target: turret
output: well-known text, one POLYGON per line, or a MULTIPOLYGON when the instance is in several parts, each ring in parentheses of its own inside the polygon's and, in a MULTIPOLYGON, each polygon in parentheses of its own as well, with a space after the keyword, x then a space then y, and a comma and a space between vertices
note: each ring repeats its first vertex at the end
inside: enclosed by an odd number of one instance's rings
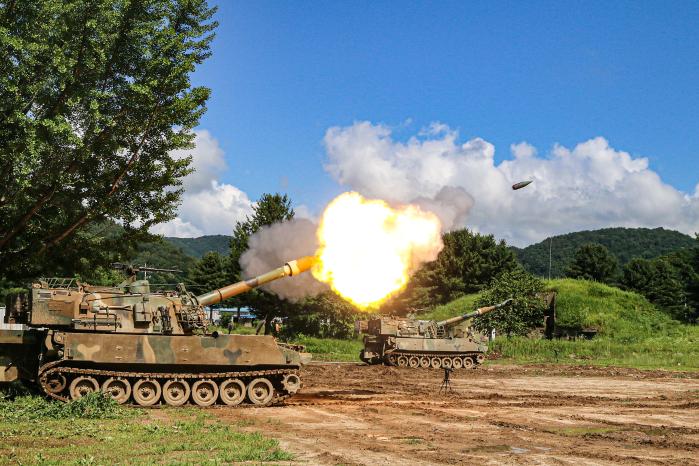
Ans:
POLYGON ((57 329, 78 329, 84 331, 95 331, 121 333, 159 333, 171 335, 187 335, 196 330, 205 330, 208 324, 203 307, 217 303, 277 279, 300 274, 312 267, 317 258, 310 256, 288 262, 281 267, 251 279, 245 280, 196 296, 190 294, 181 283, 176 290, 151 292, 148 280, 135 280, 137 272, 170 270, 127 266, 117 263, 115 267, 125 270, 129 276, 123 283, 115 287, 95 286, 80 283, 71 279, 49 279, 33 284, 28 292, 9 296, 5 323, 27 324, 31 327, 43 327, 57 329))
POLYGON ((501 303, 495 305, 479 308, 476 311, 465 314, 441 321, 437 322, 437 327, 447 327, 452 326, 471 318, 486 314, 500 308, 504 307, 512 302, 512 299, 508 299, 501 303))

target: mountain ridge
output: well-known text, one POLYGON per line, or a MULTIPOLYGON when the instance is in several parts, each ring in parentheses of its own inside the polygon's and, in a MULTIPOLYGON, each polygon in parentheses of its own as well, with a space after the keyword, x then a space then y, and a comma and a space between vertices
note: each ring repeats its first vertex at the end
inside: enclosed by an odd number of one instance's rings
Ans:
POLYGON ((587 243, 596 243, 604 246, 618 259, 620 267, 635 258, 653 259, 683 249, 698 246, 697 240, 686 234, 673 230, 669 230, 661 227, 652 229, 648 228, 635 228, 613 227, 594 230, 586 230, 553 236, 542 241, 523 248, 512 247, 519 261, 529 272, 539 276, 548 277, 549 271, 549 245, 551 241, 551 278, 559 278, 564 276, 565 270, 579 247, 587 243))

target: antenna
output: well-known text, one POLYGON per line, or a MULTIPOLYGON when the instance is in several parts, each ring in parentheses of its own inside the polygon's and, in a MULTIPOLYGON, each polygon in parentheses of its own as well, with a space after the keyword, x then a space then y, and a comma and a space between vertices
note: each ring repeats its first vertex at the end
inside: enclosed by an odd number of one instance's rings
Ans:
POLYGON ((551 280, 552 259, 552 241, 553 237, 551 235, 549 243, 549 270, 548 279, 551 280))

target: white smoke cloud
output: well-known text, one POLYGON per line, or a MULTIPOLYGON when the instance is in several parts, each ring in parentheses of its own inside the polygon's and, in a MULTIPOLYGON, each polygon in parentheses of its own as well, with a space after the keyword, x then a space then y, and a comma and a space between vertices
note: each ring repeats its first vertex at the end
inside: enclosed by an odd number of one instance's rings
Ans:
POLYGON ((347 127, 333 127, 327 131, 324 140, 328 157, 326 169, 339 183, 368 197, 382 198, 396 203, 416 202, 438 214, 448 226, 451 217, 455 226, 467 226, 481 232, 492 233, 516 245, 526 245, 554 234, 608 226, 647 227, 665 226, 691 234, 699 230, 699 184, 694 195, 685 194, 665 183, 650 169, 646 158, 634 158, 630 154, 612 148, 604 138, 599 137, 580 143, 571 149, 556 145, 547 157, 538 156, 535 148, 525 142, 511 146, 512 159, 496 164, 494 160, 495 147, 483 139, 475 138, 463 143, 458 142, 458 132, 437 122, 405 142, 393 140, 389 127, 368 122, 359 122, 347 127), (528 179, 536 181, 521 191, 512 191, 511 184, 528 179))
POLYGON ((194 237, 209 234, 231 234, 236 223, 252 213, 252 202, 245 192, 230 184, 218 182, 219 174, 227 169, 224 153, 216 139, 207 130, 197 130, 193 149, 173 151, 171 155, 178 160, 191 155, 193 172, 183 180, 184 193, 177 217, 173 220, 153 227, 151 231, 165 236, 194 237))
MULTIPOLYGON (((318 248, 316 236, 317 224, 307 219, 294 219, 264 227, 250 237, 248 244, 249 248, 241 257, 240 262, 245 278, 251 278, 274 269, 291 260, 310 255, 314 255, 318 248)), ((311 273, 302 274, 281 280, 273 281, 263 287, 281 297, 296 301, 306 296, 318 294, 329 289, 326 285, 314 279, 311 273)))

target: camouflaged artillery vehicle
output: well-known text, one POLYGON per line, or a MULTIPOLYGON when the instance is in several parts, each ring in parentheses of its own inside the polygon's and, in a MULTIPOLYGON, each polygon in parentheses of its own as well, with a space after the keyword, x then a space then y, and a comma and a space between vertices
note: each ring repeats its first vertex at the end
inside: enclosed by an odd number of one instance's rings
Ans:
POLYGON ((484 361, 488 338, 472 328, 470 319, 506 306, 511 300, 496 305, 480 308, 473 312, 441 321, 419 320, 407 317, 384 317, 361 322, 360 327, 364 334, 364 347, 360 354, 360 359, 369 364, 381 364, 417 368, 450 368, 457 369, 474 367, 484 361))
POLYGON ((117 287, 93 286, 70 279, 49 279, 34 283, 27 292, 8 296, 4 323, 22 325, 20 330, 0 330, 0 382, 20 381, 38 386, 49 397, 64 401, 81 397, 91 392, 101 390, 120 403, 132 402, 145 407, 162 403, 178 407, 190 401, 200 406, 208 406, 218 402, 228 405, 237 405, 246 402, 256 405, 270 405, 295 394, 301 386, 299 371, 301 364, 310 361, 310 355, 296 351, 303 348, 277 343, 273 336, 208 333, 208 322, 204 308, 273 280, 302 273, 313 265, 314 257, 303 257, 265 274, 197 296, 187 291, 182 283, 170 291, 151 291, 148 280, 136 280, 136 273, 147 268, 130 268, 131 276, 117 287))

